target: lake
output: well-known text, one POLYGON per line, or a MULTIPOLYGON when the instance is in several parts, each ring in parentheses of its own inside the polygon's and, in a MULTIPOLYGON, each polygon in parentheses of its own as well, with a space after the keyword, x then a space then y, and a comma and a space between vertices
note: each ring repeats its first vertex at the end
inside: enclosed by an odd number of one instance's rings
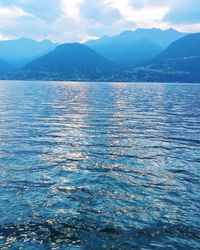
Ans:
POLYGON ((24 249, 29 250, 38 249, 125 249, 200 249, 200 84, 153 84, 119 83, 16 82, 8 81, 0 81, 0 88, 0 249, 24 249))

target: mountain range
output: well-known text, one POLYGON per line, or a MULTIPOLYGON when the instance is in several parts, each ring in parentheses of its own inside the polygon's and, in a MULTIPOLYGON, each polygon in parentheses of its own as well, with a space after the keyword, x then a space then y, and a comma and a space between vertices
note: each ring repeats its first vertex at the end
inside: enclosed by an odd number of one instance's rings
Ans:
POLYGON ((0 58, 16 68, 20 68, 21 67, 32 60, 36 59, 36 58, 49 52, 54 49, 58 45, 48 40, 44 40, 40 42, 35 41, 31 39, 21 38, 22 39, 0 41, 0 58))
POLYGON ((0 75, 3 75, 8 73, 13 69, 12 66, 5 61, 1 59, 0 60, 0 75))
POLYGON ((23 73, 26 78, 35 79, 46 79, 46 77, 53 79, 62 80, 66 79, 73 80, 90 80, 103 79, 113 73, 117 72, 117 66, 113 62, 108 60, 97 53, 88 47, 82 44, 76 43, 69 43, 58 46, 55 50, 29 63, 22 68, 23 73))
POLYGON ((195 34, 190 34, 174 42, 170 45, 167 48, 151 61, 145 65, 141 67, 137 67, 130 71, 126 71, 127 74, 126 78, 131 79, 136 79, 139 81, 151 81, 155 82, 159 81, 164 82, 200 82, 200 33, 193 33, 195 34))
POLYGON ((127 31, 112 37, 104 37, 100 39, 86 42, 85 44, 71 43, 59 45, 46 41, 41 42, 43 46, 36 41, 37 49, 28 55, 22 50, 23 55, 10 57, 5 60, 5 54, 1 53, 1 42, 0 46, 0 74, 2 79, 44 80, 102 81, 142 81, 187 82, 200 82, 200 75, 199 71, 200 59, 200 33, 196 33, 188 35, 171 29, 164 31, 156 29, 139 29, 135 31, 127 31), (21 63, 21 68, 16 70, 16 62, 21 63), (22 63, 25 57, 28 63, 22 63), (35 54, 35 59, 31 59, 35 54), (39 56, 36 56, 37 52, 39 56))
POLYGON ((118 65, 130 68, 137 66, 152 59, 160 53, 170 44, 176 40, 184 36, 186 34, 170 29, 164 31, 159 29, 138 29, 134 31, 125 31, 118 35, 111 37, 104 37, 100 39, 92 41, 86 42, 87 47, 88 46, 106 58, 112 60, 118 64, 118 65))

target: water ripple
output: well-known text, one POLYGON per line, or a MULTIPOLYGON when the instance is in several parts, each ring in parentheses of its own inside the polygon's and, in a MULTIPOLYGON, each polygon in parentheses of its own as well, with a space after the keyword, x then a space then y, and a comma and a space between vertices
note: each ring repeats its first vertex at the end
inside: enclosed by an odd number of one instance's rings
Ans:
POLYGON ((200 198, 199 194, 200 180, 200 85, 180 84, 137 84, 115 83, 75 83, 43 82, 0 82, 0 200, 0 249, 122 249, 200 249, 200 198))

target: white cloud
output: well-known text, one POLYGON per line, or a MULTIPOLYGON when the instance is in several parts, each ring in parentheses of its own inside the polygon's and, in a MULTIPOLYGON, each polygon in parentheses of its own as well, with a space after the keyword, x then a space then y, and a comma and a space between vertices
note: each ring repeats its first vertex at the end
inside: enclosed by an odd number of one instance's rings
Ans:
POLYGON ((183 0, 179 1, 174 1, 171 7, 164 20, 171 22, 169 23, 180 24, 184 24, 182 25, 189 24, 195 24, 200 23, 200 1, 198 0, 183 0))
POLYGON ((154 0, 0 0, 0 38, 17 37, 28 37, 38 39, 49 38, 60 42, 69 41, 82 41, 88 38, 118 33, 124 30, 140 27, 148 28, 153 27, 167 28, 172 27, 187 31, 200 31, 200 0, 170 0, 166 1, 154 0))
POLYGON ((80 20, 80 6, 84 0, 75 0, 71 1, 67 0, 62 0, 63 8, 63 12, 64 12, 66 17, 71 19, 77 22, 81 21, 80 20))

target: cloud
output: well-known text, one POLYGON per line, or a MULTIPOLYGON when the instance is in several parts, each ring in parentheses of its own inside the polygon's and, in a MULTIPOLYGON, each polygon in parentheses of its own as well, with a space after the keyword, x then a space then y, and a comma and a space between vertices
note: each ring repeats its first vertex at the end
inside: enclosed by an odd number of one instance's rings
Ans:
POLYGON ((106 34, 111 34, 109 35, 115 34, 122 30, 132 28, 136 27, 134 22, 127 19, 123 14, 118 6, 114 5, 112 1, 108 0, 102 0, 98 1, 90 0, 84 0, 79 7, 80 9, 81 28, 86 30, 88 35, 91 36, 102 36, 106 34))
POLYGON ((122 16, 117 8, 115 8, 110 5, 105 1, 103 1, 85 0, 80 6, 81 15, 86 19, 89 20, 96 22, 104 23, 104 24, 108 25, 113 22, 120 21, 118 20, 122 19, 122 16))
POLYGON ((192 30, 196 31, 200 29, 200 0, 170 0, 166 1, 154 0, 0 0, 0 38, 7 37, 13 38, 24 37, 34 38, 39 40, 47 38, 60 42, 75 41, 83 41, 92 37, 99 37, 105 35, 111 35, 116 34, 128 29, 157 27, 158 28, 167 28, 171 27, 186 31, 192 30))
POLYGON ((0 6, 14 8, 16 7, 19 8, 25 12, 36 17, 46 21, 50 21, 54 20, 59 17, 59 16, 62 12, 62 1, 58 0, 47 0, 43 1, 35 0, 1 0, 0 5, 0 6))
POLYGON ((30 4, 28 7, 26 1, 19 1, 10 0, 6 1, 0 1, 0 35, 4 37, 9 37, 13 38, 24 37, 40 38, 48 36, 49 32, 51 32, 51 25, 48 24, 55 22, 56 17, 56 12, 58 16, 59 11, 54 11, 52 6, 47 8, 42 4, 34 5, 33 1, 28 0, 30 4), (52 12, 54 14, 49 14, 52 12))
POLYGON ((190 24, 196 24, 200 23, 200 1, 198 0, 183 0, 179 1, 174 1, 169 11, 164 18, 163 21, 166 21, 173 24, 183 24, 181 25, 190 24))
POLYGON ((166 1, 154 0, 133 0, 135 1, 130 1, 130 5, 131 4, 133 8, 137 9, 150 8, 160 8, 169 7, 169 6, 171 2, 171 0, 166 1))

